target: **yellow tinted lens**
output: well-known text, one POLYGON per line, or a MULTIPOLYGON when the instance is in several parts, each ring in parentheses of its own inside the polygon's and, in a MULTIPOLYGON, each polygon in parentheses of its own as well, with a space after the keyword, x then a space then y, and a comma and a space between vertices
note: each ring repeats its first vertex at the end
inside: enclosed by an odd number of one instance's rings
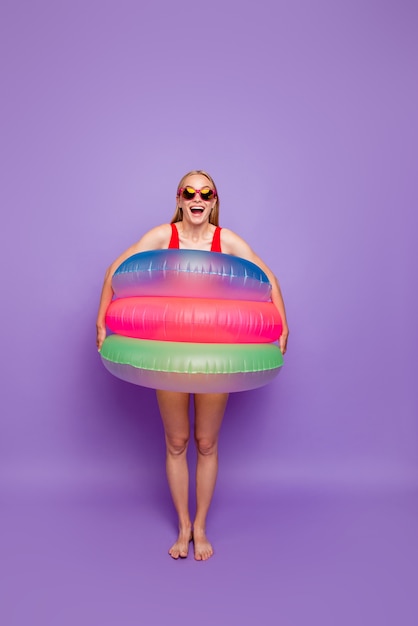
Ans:
POLYGON ((207 200, 213 197, 214 193, 214 191, 208 187, 202 188, 200 192, 202 199, 207 200))
POLYGON ((196 190, 192 187, 188 186, 187 185, 183 191, 183 197, 186 199, 190 199, 194 197, 196 193, 196 190))

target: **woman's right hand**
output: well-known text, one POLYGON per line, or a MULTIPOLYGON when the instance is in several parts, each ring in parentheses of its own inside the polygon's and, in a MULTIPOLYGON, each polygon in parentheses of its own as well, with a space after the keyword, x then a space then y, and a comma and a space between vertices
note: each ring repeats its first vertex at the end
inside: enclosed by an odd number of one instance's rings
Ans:
POLYGON ((97 337, 96 342, 98 351, 100 352, 104 341, 106 337, 106 328, 105 326, 97 325, 97 337))

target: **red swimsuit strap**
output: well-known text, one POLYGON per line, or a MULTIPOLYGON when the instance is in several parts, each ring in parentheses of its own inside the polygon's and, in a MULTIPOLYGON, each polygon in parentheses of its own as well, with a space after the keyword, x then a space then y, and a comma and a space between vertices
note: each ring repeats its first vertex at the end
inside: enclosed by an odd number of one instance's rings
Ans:
MULTIPOLYGON (((213 238, 211 248, 211 252, 222 252, 221 247, 220 235, 221 231, 221 227, 216 227, 213 238)), ((171 225, 172 232, 171 237, 169 244, 168 249, 179 249, 179 240, 178 231, 176 226, 173 222, 171 225)))
POLYGON ((171 225, 172 232, 171 237, 169 244, 168 249, 179 249, 179 239, 178 232, 177 228, 173 222, 171 225))
POLYGON ((217 226, 215 230, 212 242, 211 251, 214 252, 222 252, 221 247, 220 235, 221 233, 221 227, 217 226))

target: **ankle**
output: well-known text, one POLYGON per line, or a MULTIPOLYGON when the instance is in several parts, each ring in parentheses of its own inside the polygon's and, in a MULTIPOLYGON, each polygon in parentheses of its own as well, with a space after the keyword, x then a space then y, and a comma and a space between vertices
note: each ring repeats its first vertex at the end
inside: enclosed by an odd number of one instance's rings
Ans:
POLYGON ((195 521, 193 524, 193 532, 204 534, 206 533, 206 528, 205 523, 197 522, 195 521))
POLYGON ((190 520, 186 521, 179 521, 179 531, 182 532, 190 532, 192 529, 192 524, 190 520))

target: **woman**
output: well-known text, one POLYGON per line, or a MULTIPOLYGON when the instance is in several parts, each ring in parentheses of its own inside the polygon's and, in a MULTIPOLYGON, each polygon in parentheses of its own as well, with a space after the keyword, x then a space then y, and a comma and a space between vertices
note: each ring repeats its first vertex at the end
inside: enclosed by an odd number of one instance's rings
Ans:
MULTIPOLYGON (((186 455, 190 432, 188 412, 190 394, 157 390, 157 399, 164 427, 167 451, 166 466, 169 486, 179 521, 179 536, 168 552, 175 559, 187 557, 190 540, 194 542, 194 555, 197 560, 206 560, 213 555, 213 548, 206 536, 206 519, 214 491, 218 466, 218 437, 228 397, 227 393, 194 394, 195 424, 194 436, 197 448, 196 489, 197 510, 192 524, 189 513, 188 504, 189 475, 186 455)), ((288 332, 285 309, 278 281, 270 270, 243 239, 230 230, 218 227, 219 211, 219 199, 214 180, 203 170, 194 170, 185 175, 179 183, 176 199, 176 211, 171 223, 158 226, 146 233, 139 241, 124 252, 107 270, 103 287, 97 322, 97 346, 99 351, 106 336, 105 315, 113 295, 111 279, 118 266, 131 255, 148 250, 173 248, 194 249, 221 252, 240 257, 257 264, 266 273, 272 285, 272 299, 280 314, 283 324, 283 331, 279 341, 282 354, 286 351, 288 332)))

